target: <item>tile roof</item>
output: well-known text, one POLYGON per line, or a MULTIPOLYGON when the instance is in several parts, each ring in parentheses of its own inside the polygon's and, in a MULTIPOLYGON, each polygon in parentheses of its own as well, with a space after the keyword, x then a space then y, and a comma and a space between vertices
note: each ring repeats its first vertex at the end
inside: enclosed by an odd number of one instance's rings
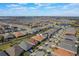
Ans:
POLYGON ((14 32, 13 34, 17 37, 19 37, 23 35, 21 32, 14 32))
POLYGON ((74 53, 71 52, 64 49, 60 48, 57 47, 57 48, 53 50, 52 48, 52 50, 54 54, 54 55, 59 56, 74 56, 74 53))
POLYGON ((38 42, 38 41, 32 38, 31 38, 26 41, 32 44, 32 45, 36 45, 38 42))
POLYGON ((34 39, 38 41, 42 41, 44 39, 43 35, 39 34, 36 34, 38 35, 31 37, 34 39))

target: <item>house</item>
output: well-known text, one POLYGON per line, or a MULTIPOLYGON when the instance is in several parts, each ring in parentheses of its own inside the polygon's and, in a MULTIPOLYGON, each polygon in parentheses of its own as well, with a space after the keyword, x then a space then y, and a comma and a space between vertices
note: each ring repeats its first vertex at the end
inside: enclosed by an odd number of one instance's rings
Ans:
POLYGON ((19 37, 23 36, 23 33, 19 32, 15 32, 13 33, 17 39, 17 37, 19 37))
POLYGON ((13 45, 15 46, 9 48, 5 50, 6 52, 7 53, 11 56, 19 56, 23 51, 23 49, 17 45, 13 45))
POLYGON ((4 51, 0 51, 0 56, 8 56, 4 51))
POLYGON ((38 42, 38 41, 32 38, 31 38, 26 41, 32 44, 32 45, 36 45, 38 42))
POLYGON ((13 39, 14 38, 16 37, 12 34, 10 33, 6 33, 2 36, 4 36, 4 41, 8 41, 13 39))
POLYGON ((75 44, 75 42, 73 41, 64 39, 62 42, 68 44, 72 45, 73 47, 75 44))
POLYGON ((76 55, 72 52, 62 48, 58 47, 54 49, 52 47, 51 49, 53 54, 57 56, 74 56, 76 55))
POLYGON ((68 28, 65 30, 65 34, 68 35, 75 35, 76 33, 76 29, 74 28, 68 28))
POLYGON ((71 35, 66 35, 65 34, 64 39, 68 40, 73 41, 75 42, 77 39, 75 36, 71 35))
POLYGON ((7 28, 4 30, 5 32, 6 33, 12 32, 12 29, 11 28, 7 28))
POLYGON ((28 34, 27 31, 19 31, 24 35, 28 34))
POLYGON ((37 34, 37 35, 32 37, 32 39, 34 39, 40 42, 43 40, 44 40, 44 36, 41 34, 37 34))
POLYGON ((12 26, 11 25, 11 29, 13 32, 17 32, 18 31, 18 27, 12 26))
POLYGON ((77 53, 77 46, 76 48, 74 42, 73 44, 69 44, 65 42, 61 42, 59 45, 59 47, 63 48, 75 54, 77 53))
POLYGON ((33 45, 28 42, 24 41, 22 41, 19 45, 22 49, 26 51, 32 48, 33 45))
POLYGON ((31 34, 34 34, 32 30, 30 29, 29 30, 28 28, 27 33, 31 34))
POLYGON ((34 33, 38 32, 38 30, 34 28, 32 30, 33 34, 34 33))

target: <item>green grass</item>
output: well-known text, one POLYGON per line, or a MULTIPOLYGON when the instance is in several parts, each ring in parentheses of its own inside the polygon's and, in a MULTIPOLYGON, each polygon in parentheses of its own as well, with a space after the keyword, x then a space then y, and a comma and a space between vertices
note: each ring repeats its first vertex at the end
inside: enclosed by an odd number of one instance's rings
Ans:
POLYGON ((23 56, 29 56, 30 55, 30 51, 29 53, 28 51, 24 53, 23 56))

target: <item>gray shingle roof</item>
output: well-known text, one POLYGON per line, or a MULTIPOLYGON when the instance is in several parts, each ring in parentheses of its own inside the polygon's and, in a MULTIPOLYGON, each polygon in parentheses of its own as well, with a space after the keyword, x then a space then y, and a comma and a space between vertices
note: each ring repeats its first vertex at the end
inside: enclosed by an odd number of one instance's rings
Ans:
POLYGON ((77 47, 76 49, 75 44, 73 45, 61 42, 59 46, 60 47, 64 48, 65 49, 69 50, 76 53, 77 51, 77 47))
POLYGON ((26 51, 30 49, 32 46, 33 45, 27 42, 22 41, 19 45, 20 47, 26 51))
POLYGON ((8 56, 5 52, 1 51, 0 52, 0 56, 8 56))
POLYGON ((75 36, 71 35, 65 35, 65 37, 64 38, 69 40, 76 41, 77 39, 75 36))
POLYGON ((24 50, 17 45, 14 46, 9 48, 5 51, 11 56, 16 56, 20 55, 23 51, 24 50))

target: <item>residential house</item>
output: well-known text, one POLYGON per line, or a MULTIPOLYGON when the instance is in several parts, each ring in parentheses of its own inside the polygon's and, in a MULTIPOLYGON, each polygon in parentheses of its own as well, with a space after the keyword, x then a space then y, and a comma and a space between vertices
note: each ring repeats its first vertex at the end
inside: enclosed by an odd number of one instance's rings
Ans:
POLYGON ((15 32, 12 34, 14 34, 16 38, 23 36, 23 33, 19 32, 15 32))
POLYGON ((38 42, 38 41, 32 38, 31 38, 26 41, 32 44, 32 45, 36 45, 38 42))
POLYGON ((66 35, 65 34, 64 39, 68 40, 73 41, 75 42, 77 39, 75 36, 71 35, 66 35))
POLYGON ((27 31, 19 31, 24 35, 28 34, 27 31))
POLYGON ((68 28, 65 30, 65 34, 68 35, 75 35, 76 33, 76 29, 74 28, 68 28))
POLYGON ((13 39, 14 38, 16 37, 12 34, 10 33, 6 33, 2 36, 4 36, 4 41, 9 41, 13 39))
POLYGON ((38 35, 31 37, 34 39, 40 42, 43 40, 44 40, 45 37, 41 34, 36 34, 38 35))
POLYGON ((62 42, 59 44, 59 47, 63 48, 75 54, 77 53, 77 46, 76 48, 74 43, 72 44, 70 44, 62 42))
POLYGON ((0 51, 0 56, 8 56, 4 51, 0 51))
POLYGON ((76 55, 72 52, 62 48, 58 47, 56 48, 52 48, 51 51, 52 49, 52 54, 56 55, 57 56, 74 56, 76 55))
POLYGON ((26 51, 32 48, 33 45, 28 42, 24 41, 22 41, 19 45, 22 49, 26 51))
POLYGON ((7 53, 11 56, 19 56, 23 51, 23 49, 17 45, 13 45, 15 46, 9 48, 5 50, 6 52, 7 53))

